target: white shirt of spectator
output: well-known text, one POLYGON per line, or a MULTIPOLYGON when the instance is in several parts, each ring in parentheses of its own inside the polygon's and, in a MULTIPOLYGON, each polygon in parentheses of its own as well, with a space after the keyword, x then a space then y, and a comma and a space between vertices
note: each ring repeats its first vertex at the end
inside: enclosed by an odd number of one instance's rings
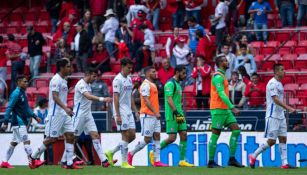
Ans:
POLYGON ((155 47, 155 39, 153 31, 147 28, 147 29, 144 30, 144 41, 149 41, 150 45, 149 44, 150 48, 150 51, 154 51, 155 50, 154 45, 155 47))
POLYGON ((220 29, 226 26, 225 19, 228 12, 228 7, 225 2, 220 2, 217 6, 215 10, 215 17, 217 17, 221 16, 221 18, 220 18, 216 27, 216 29, 220 29))
POLYGON ((91 107, 92 101, 87 99, 83 94, 86 92, 92 93, 90 92, 92 92, 90 84, 86 83, 83 78, 82 80, 79 80, 75 87, 74 100, 74 109, 75 115, 78 110, 78 113, 82 112, 86 112, 91 110, 91 107))
POLYGON ((74 40, 74 49, 75 51, 79 51, 79 45, 80 37, 80 33, 78 32, 75 37, 74 40))
POLYGON ((49 115, 54 116, 56 116, 56 114, 60 114, 65 115, 66 113, 63 108, 62 108, 56 104, 53 98, 52 93, 53 92, 58 92, 59 97, 61 101, 64 105, 67 105, 67 98, 68 90, 67 81, 64 79, 58 74, 58 73, 54 75, 50 82, 49 87, 49 92, 48 117, 49 115))
POLYGON ((145 6, 143 5, 131 5, 128 12, 126 16, 127 20, 128 27, 129 25, 130 27, 130 23, 136 18, 137 18, 137 13, 140 9, 141 10, 148 14, 150 10, 145 6))
POLYGON ((173 49, 173 55, 175 56, 176 60, 176 64, 179 65, 188 65, 189 63, 187 59, 187 55, 188 55, 190 51, 189 52, 189 47, 185 44, 183 48, 180 48, 177 44, 173 49))
MULTIPOLYGON (((119 109, 120 115, 132 113, 131 106, 132 91, 133 87, 131 78, 129 77, 131 76, 124 77, 120 72, 114 79, 112 83, 113 91, 113 93, 118 93, 119 95, 119 109)), ((114 103, 114 99, 113 101, 113 114, 115 117, 116 113, 114 103)))
POLYGON ((101 33, 105 34, 105 41, 108 41, 114 43, 115 41, 115 36, 116 30, 117 30, 119 26, 119 22, 118 21, 115 17, 112 17, 105 21, 105 22, 102 28, 101 29, 101 33))
POLYGON ((273 117, 271 118, 283 119, 285 118, 284 111, 284 109, 280 106, 274 103, 272 96, 277 96, 280 101, 283 101, 284 97, 284 89, 282 83, 276 80, 274 76, 268 83, 266 87, 266 106, 267 104, 266 113, 266 118, 273 117))

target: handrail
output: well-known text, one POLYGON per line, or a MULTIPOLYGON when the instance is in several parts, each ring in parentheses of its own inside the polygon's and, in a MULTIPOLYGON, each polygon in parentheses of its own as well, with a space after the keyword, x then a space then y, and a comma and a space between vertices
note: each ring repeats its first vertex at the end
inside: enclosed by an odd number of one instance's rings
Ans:
POLYGON ((8 16, 12 14, 14 10, 15 10, 19 7, 24 3, 27 1, 24 0, 22 0, 14 7, 5 15, 0 19, 0 24, 3 20, 4 19, 8 17, 8 16))

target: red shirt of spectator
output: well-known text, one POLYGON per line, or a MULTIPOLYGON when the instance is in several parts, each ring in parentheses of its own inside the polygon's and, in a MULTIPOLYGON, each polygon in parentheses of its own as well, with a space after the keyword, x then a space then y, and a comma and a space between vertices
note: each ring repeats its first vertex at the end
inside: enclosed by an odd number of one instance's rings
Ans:
POLYGON ((168 80, 174 76, 174 70, 171 66, 170 68, 170 63, 168 59, 163 59, 162 62, 162 67, 159 69, 158 74, 158 78, 162 84, 163 85, 165 85, 168 80))
POLYGON ((245 93, 245 96, 248 97, 248 104, 251 108, 252 107, 264 106, 266 93, 266 87, 265 83, 259 82, 259 78, 258 74, 253 74, 252 76, 252 80, 249 84, 245 84, 247 85, 245 93))
POLYGON ((138 18, 136 18, 131 22, 130 27, 132 29, 133 33, 132 41, 134 42, 139 41, 143 43, 144 41, 144 33, 137 28, 142 24, 143 24, 147 25, 149 29, 153 30, 153 26, 151 22, 152 21, 147 20, 146 17, 146 13, 141 10, 139 10, 138 13, 138 18))
POLYGON ((154 9, 160 8, 160 4, 159 0, 149 0, 149 2, 148 0, 146 4, 147 8, 149 8, 151 10, 156 10, 154 9))
POLYGON ((195 80, 194 87, 193 91, 196 96, 197 94, 197 83, 199 82, 197 79, 201 78, 202 88, 202 95, 205 95, 210 94, 211 82, 211 72, 212 70, 210 65, 204 64, 204 58, 202 57, 197 57, 197 66, 193 68, 192 75, 192 76, 195 80))
POLYGON ((78 22, 77 17, 77 12, 73 9, 71 9, 68 14, 68 15, 63 18, 60 22, 58 26, 57 31, 62 30, 63 28, 64 23, 67 22, 68 22, 73 25, 78 22))
POLYGON ((206 36, 204 37, 199 38, 199 40, 196 50, 196 55, 199 56, 197 55, 204 57, 206 62, 210 61, 212 60, 214 51, 212 49, 214 48, 210 46, 212 46, 212 43, 206 36))
POLYGON ((5 44, 2 44, 1 42, 0 47, 0 67, 6 67, 7 60, 6 55, 7 54, 5 54, 7 49, 5 44))
POLYGON ((99 43, 96 50, 93 55, 93 58, 89 59, 89 62, 93 64, 98 64, 106 62, 109 58, 109 56, 106 50, 106 49, 103 48, 103 44, 99 43))
POLYGON ((15 61, 20 60, 20 54, 22 53, 22 49, 20 45, 14 41, 8 41, 6 45, 7 47, 7 49, 5 53, 7 55, 7 59, 8 57, 11 61, 15 61))
POLYGON ((91 10, 93 16, 101 16, 106 12, 107 8, 107 2, 109 1, 99 0, 89 0, 89 2, 91 10))
POLYGON ((63 30, 56 30, 58 31, 54 34, 53 39, 53 43, 57 43, 57 42, 60 38, 64 38, 65 44, 70 45, 72 41, 73 43, 75 32, 72 28, 71 30, 71 24, 69 22, 65 22, 63 25, 63 30), (66 32, 66 36, 65 34, 66 32))
POLYGON ((172 14, 176 13, 178 7, 178 3, 181 1, 175 0, 167 0, 166 10, 172 14))
POLYGON ((201 6, 203 4, 203 0, 184 0, 184 4, 185 4, 187 8, 192 9, 196 7, 201 6))
POLYGON ((119 42, 118 47, 118 55, 117 57, 118 59, 122 59, 126 57, 130 57, 129 49, 128 48, 126 43, 124 42, 119 42))
POLYGON ((69 11, 72 9, 74 9, 74 6, 72 2, 64 2, 66 1, 62 2, 60 14, 59 16, 60 18, 61 19, 67 16, 68 16, 69 11))

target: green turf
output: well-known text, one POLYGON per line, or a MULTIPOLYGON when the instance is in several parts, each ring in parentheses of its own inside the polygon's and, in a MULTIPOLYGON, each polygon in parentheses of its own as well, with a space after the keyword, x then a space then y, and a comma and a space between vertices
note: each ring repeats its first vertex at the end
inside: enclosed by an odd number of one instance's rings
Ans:
POLYGON ((168 175, 307 175, 307 168, 303 168, 288 170, 277 168, 255 168, 257 169, 244 168, 240 169, 234 168, 209 169, 204 167, 184 168, 180 167, 167 167, 163 168, 143 167, 137 167, 134 169, 122 169, 118 167, 107 168, 103 168, 98 166, 88 166, 81 170, 68 170, 60 168, 60 166, 44 166, 38 169, 32 170, 27 167, 19 166, 13 169, 0 169, 0 175, 107 175, 168 175))

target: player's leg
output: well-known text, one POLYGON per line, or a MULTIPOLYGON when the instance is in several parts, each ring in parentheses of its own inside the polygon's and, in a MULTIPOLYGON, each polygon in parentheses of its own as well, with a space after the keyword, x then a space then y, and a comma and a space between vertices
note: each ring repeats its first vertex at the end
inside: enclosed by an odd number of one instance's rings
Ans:
POLYGON ((167 145, 172 143, 176 140, 178 131, 178 122, 177 124, 176 120, 167 120, 166 123, 166 133, 168 134, 168 138, 164 140, 160 143, 160 149, 163 150, 167 145))
POLYGON ((110 165, 107 158, 104 153, 101 145, 100 138, 100 137, 97 131, 92 131, 91 130, 90 135, 92 139, 93 146, 101 162, 101 165, 104 167, 108 167, 110 165))
POLYGON ((168 166, 167 164, 163 164, 160 160, 160 149, 161 151, 160 144, 160 138, 161 128, 161 124, 160 120, 159 120, 155 118, 154 119, 154 131, 153 138, 154 142, 153 147, 153 153, 149 152, 154 155, 153 156, 152 155, 150 156, 151 162, 154 162, 153 165, 159 167, 163 167, 168 166), (153 160, 152 161, 152 156, 153 158, 153 160))
POLYGON ((13 130, 13 137, 8 149, 6 153, 6 155, 2 162, 0 166, 2 168, 15 168, 7 162, 9 161, 9 160, 14 152, 15 147, 18 145, 18 141, 14 133, 14 128, 13 130))
POLYGON ((232 166, 240 168, 245 167, 235 159, 235 153, 236 151, 238 138, 240 134, 240 129, 237 123, 233 123, 234 121, 235 120, 236 120, 234 116, 231 113, 230 119, 232 115, 233 117, 233 119, 229 122, 233 124, 228 125, 232 132, 229 142, 230 152, 230 156, 228 164, 230 166, 232 166))
POLYGON ((289 164, 287 160, 287 124, 286 119, 283 119, 278 121, 280 121, 280 126, 278 134, 279 145, 279 149, 281 156, 282 164, 281 168, 286 169, 296 168, 290 165, 289 164))
POLYGON ((180 159, 179 166, 188 167, 193 167, 194 165, 187 162, 186 157, 186 149, 187 145, 186 144, 187 140, 186 123, 182 123, 181 125, 180 123, 178 130, 179 130, 180 142, 179 146, 180 152, 180 159))

